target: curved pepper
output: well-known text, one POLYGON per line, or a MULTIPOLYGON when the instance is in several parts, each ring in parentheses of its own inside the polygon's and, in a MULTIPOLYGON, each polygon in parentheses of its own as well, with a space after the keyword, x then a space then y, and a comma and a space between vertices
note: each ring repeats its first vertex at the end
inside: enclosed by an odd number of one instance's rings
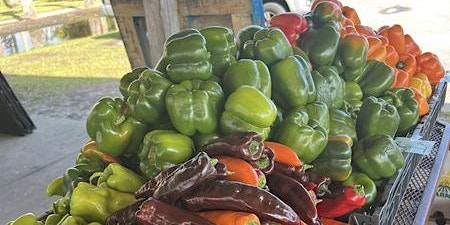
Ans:
POLYGON ((290 12, 288 13, 284 13, 273 16, 270 20, 270 22, 269 26, 272 27, 276 27, 282 30, 291 45, 295 46, 296 44, 296 40, 303 34, 307 32, 308 28, 308 24, 305 18, 301 15, 297 13, 294 13, 290 12))
POLYGON ((212 66, 209 61, 210 57, 210 53, 207 51, 205 38, 196 30, 191 29, 187 31, 182 31, 174 35, 166 41, 164 54, 167 59, 166 71, 171 81, 178 83, 185 80, 197 79, 206 80, 210 78, 212 74, 212 66))
POLYGON ((357 134, 359 139, 376 135, 387 135, 393 138, 396 132, 397 132, 400 121, 400 117, 397 110, 395 106, 380 98, 369 97, 364 100, 358 115, 356 123, 357 134))
POLYGON ((352 168, 351 163, 352 153, 351 146, 344 142, 339 140, 329 140, 324 150, 312 163, 313 167, 311 171, 319 175, 330 177, 334 181, 344 181, 349 177, 352 172, 352 168))
POLYGON ((386 46, 386 54, 385 61, 384 61, 388 66, 393 67, 394 67, 396 63, 397 63, 399 59, 399 55, 398 54, 392 45, 388 44, 386 46))
POLYGON ((220 121, 220 126, 223 133, 227 135, 243 131, 252 131, 261 134, 264 140, 267 137, 270 131, 270 127, 274 122, 277 116, 277 109, 273 102, 261 92, 255 88, 250 86, 245 85, 240 87, 230 94, 225 103, 225 110, 221 116, 220 121))
MULTIPOLYGON (((320 122, 315 119, 312 119, 310 115, 304 110, 299 110, 290 113, 277 128, 274 136, 274 140, 288 146, 295 151, 301 160, 306 163, 309 163, 319 156, 326 146, 328 135, 325 127, 321 126, 320 122)), ((326 105, 322 104, 326 109, 326 105)), ((328 111, 328 110, 321 110, 324 111, 328 111)))
POLYGON ((217 159, 226 166, 227 170, 231 173, 224 179, 231 181, 235 181, 244 183, 255 186, 260 187, 258 184, 259 183, 259 179, 257 174, 254 168, 247 162, 242 159, 238 158, 235 158, 227 156, 221 156, 217 157, 217 159))
POLYGON ((169 88, 172 83, 167 79, 163 77, 162 73, 152 69, 148 69, 141 72, 141 74, 138 78, 131 82, 127 89, 128 95, 127 103, 132 115, 139 120, 149 124, 162 124, 169 121, 165 107, 165 103, 164 98, 168 88, 169 88))
POLYGON ((221 87, 218 83, 210 81, 192 80, 188 80, 172 86, 167 91, 165 98, 166 107, 171 121, 176 130, 185 135, 192 136, 196 133, 213 133, 217 128, 218 114, 221 110, 224 98, 224 94, 221 87))
POLYGON ((342 10, 343 16, 344 16, 352 21, 354 25, 360 25, 361 23, 360 19, 355 9, 348 6, 344 6, 343 8, 342 6, 342 10))
POLYGON ((211 55, 209 61, 211 62, 213 74, 219 77, 222 77, 224 73, 230 65, 236 61, 237 48, 234 40, 234 36, 233 31, 229 28, 221 26, 209 26, 199 30, 206 40, 206 47, 208 51, 211 55))
POLYGON ((320 26, 323 24, 326 24, 330 22, 340 22, 342 19, 342 11, 341 7, 337 4, 333 2, 329 1, 324 1, 315 5, 315 6, 312 11, 313 20, 320 26))
POLYGON ((379 180, 383 178, 389 178, 394 175, 396 171, 402 167, 404 163, 404 159, 401 151, 393 139, 388 135, 382 134, 380 135, 376 135, 370 136, 361 140, 358 144, 356 148, 353 153, 353 160, 358 169, 368 175, 371 179, 375 180, 379 180))
POLYGON ((256 32, 265 28, 255 25, 250 25, 243 28, 239 31, 237 35, 236 42, 238 49, 238 59, 244 59, 242 58, 252 59, 255 57, 254 56, 253 48, 252 47, 250 52, 249 49, 244 48, 245 43, 248 41, 253 45, 253 37, 256 32))
POLYGON ((405 135, 415 126, 419 119, 419 107, 417 102, 415 99, 413 90, 406 88, 395 88, 387 91, 381 98, 385 100, 389 103, 395 106, 397 110, 400 117, 400 121, 396 135, 401 136, 405 135))
POLYGON ((139 189, 143 184, 143 179, 139 175, 117 163, 112 163, 107 166, 103 172, 96 172, 90 177, 90 181, 94 180, 94 179, 98 178, 97 182, 97 186, 102 187, 107 187, 113 189, 117 191, 129 193, 133 193, 139 189))
POLYGON ((386 47, 386 46, 379 38, 371 36, 370 35, 367 39, 369 47, 367 54, 367 59, 370 60, 374 60, 382 62, 385 62, 387 52, 386 47))
POLYGON ((346 186, 351 186, 360 185, 364 187, 364 194, 366 198, 366 202, 365 204, 366 206, 370 206, 374 201, 377 195, 377 189, 375 184, 373 180, 365 174, 364 173, 356 172, 352 172, 348 179, 342 183, 346 186))
POLYGON ((263 62, 259 60, 242 59, 234 63, 230 66, 226 72, 223 79, 223 85, 224 91, 228 94, 234 91, 239 87, 243 85, 247 85, 252 86, 256 88, 262 92, 269 98, 271 97, 272 84, 270 75, 269 70, 263 62))
POLYGON ((411 79, 409 86, 417 89, 423 94, 426 99, 428 99, 432 94, 432 88, 427 76, 423 73, 415 73, 411 79))
POLYGON ((147 129, 145 125, 134 118, 128 115, 128 108, 126 102, 118 98, 114 99, 110 98, 102 98, 93 107, 87 119, 86 128, 89 137, 96 142, 98 149, 113 156, 118 156, 128 151, 136 151, 147 129))
POLYGON ((317 210, 320 216, 326 218, 335 218, 343 216, 346 214, 350 213, 364 205, 366 201, 364 190, 363 186, 357 185, 355 186, 348 186, 344 187, 342 193, 334 198, 324 198, 321 202, 317 204, 317 210))
POLYGON ((141 171, 145 174, 147 178, 151 178, 157 175, 159 172, 177 164, 182 163, 192 157, 194 150, 194 146, 193 142, 189 137, 171 130, 154 130, 145 135, 139 154, 140 164, 141 171))
POLYGON ((328 108, 341 108, 344 102, 345 85, 344 81, 339 75, 336 68, 332 66, 322 66, 316 69, 318 70, 313 71, 312 76, 316 90, 317 94, 317 101, 322 102, 326 104, 328 108))
POLYGON ((431 85, 435 85, 439 83, 441 78, 444 77, 445 73, 443 66, 439 59, 435 54, 428 52, 422 54, 416 58, 417 62, 417 72, 426 74, 431 84, 431 85))
POLYGON ((260 225, 260 223, 259 219, 255 214, 236 211, 216 210, 214 211, 200 212, 196 214, 198 215, 206 219, 207 219, 217 225, 231 225, 229 224, 238 225, 260 225))
POLYGON ((200 150, 207 153, 209 156, 214 157, 224 155, 243 159, 247 161, 255 161, 261 158, 264 148, 261 135, 257 133, 253 132, 239 132, 224 137, 216 140, 213 142, 202 147, 200 150))
POLYGON ((137 79, 139 78, 142 73, 143 72, 149 69, 150 68, 144 67, 139 67, 132 70, 132 71, 124 75, 120 80, 120 82, 119 89, 122 95, 126 98, 128 98, 128 88, 131 83, 132 82, 137 79))
POLYGON ((422 54, 422 52, 420 48, 409 34, 406 34, 404 38, 405 38, 405 53, 407 53, 413 55, 415 57, 417 57, 422 54))
POLYGON ((281 30, 277 28, 266 28, 256 32, 253 39, 254 47, 255 59, 259 59, 269 66, 289 56, 293 55, 293 52, 288 40, 281 30))
POLYGON ((374 61, 376 60, 368 60, 363 70, 361 78, 356 80, 360 86, 363 93, 364 97, 373 96, 377 97, 381 95, 392 86, 395 78, 393 69, 388 66, 382 62, 374 61))
POLYGON ((396 24, 390 27, 382 27, 377 33, 388 38, 389 42, 389 44, 393 46, 396 52, 400 54, 405 52, 405 39, 403 29, 401 26, 396 24))
POLYGON ((356 128, 356 125, 352 117, 347 113, 338 109, 330 109, 330 130, 329 134, 330 136, 341 135, 347 135, 351 138, 355 144, 357 140, 356 128))
POLYGON ((30 213, 26 213, 18 217, 16 220, 8 222, 7 225, 43 225, 43 223, 37 220, 36 216, 34 214, 30 213))
POLYGON ((276 103, 283 108, 288 110, 298 106, 305 105, 316 100, 316 90, 307 62, 302 57, 290 56, 273 65, 271 69, 271 75, 273 82, 273 98, 276 103))
POLYGON ((306 53, 313 64, 321 66, 324 65, 331 65, 337 52, 339 44, 340 35, 336 29, 328 25, 324 25, 317 29, 311 29, 301 38, 299 40, 298 46, 306 53))

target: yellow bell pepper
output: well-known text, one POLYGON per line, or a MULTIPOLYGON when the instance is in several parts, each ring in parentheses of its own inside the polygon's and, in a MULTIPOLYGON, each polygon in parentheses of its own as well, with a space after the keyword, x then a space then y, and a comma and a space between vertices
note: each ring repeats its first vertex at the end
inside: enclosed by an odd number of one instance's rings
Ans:
POLYGON ((432 93, 432 88, 427 76, 423 73, 416 73, 412 78, 409 86, 418 89, 428 100, 432 93))

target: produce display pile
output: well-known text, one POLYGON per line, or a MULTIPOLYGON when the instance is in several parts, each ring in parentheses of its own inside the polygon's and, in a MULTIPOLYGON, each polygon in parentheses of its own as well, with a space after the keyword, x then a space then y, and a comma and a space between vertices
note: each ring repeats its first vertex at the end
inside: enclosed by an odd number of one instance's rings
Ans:
POLYGON ((102 98, 94 105, 86 123, 86 129, 91 141, 84 145, 76 160, 76 165, 48 185, 47 195, 62 196, 53 203, 50 214, 38 219, 32 214, 24 214, 9 225, 64 225, 137 224, 141 225, 186 224, 250 225, 263 224, 297 225, 344 224, 349 214, 355 211, 370 211, 385 181, 394 175, 404 164, 403 154, 393 139, 397 136, 406 136, 429 110, 427 100, 432 95, 432 89, 444 75, 444 69, 437 56, 429 52, 423 53, 410 35, 404 33, 400 25, 384 26, 376 31, 370 27, 362 25, 355 10, 335 0, 317 0, 312 6, 311 12, 304 15, 292 13, 281 14, 272 18, 268 27, 250 26, 243 28, 235 37, 231 29, 218 26, 207 27, 200 30, 188 29, 172 35, 164 44, 164 53, 155 68, 136 68, 121 79, 120 88, 123 98, 102 98))

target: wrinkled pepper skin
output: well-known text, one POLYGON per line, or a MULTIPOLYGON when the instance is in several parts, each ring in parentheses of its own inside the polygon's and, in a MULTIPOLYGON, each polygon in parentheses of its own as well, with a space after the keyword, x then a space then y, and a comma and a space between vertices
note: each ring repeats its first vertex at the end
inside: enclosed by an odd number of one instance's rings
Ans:
POLYGON ((107 187, 117 191, 128 193, 133 193, 139 189, 144 183, 142 178, 138 175, 132 171, 121 165, 117 163, 112 163, 107 166, 103 172, 98 172, 93 174, 90 178, 91 182, 94 179, 98 178, 97 182, 97 186, 102 187, 107 187))
POLYGON ((435 85, 439 83, 441 78, 443 78, 445 74, 444 68, 437 55, 435 55, 435 54, 428 52, 422 54, 416 58, 417 62, 417 72, 426 74, 427 75, 429 80, 432 85, 435 85))
POLYGON ((239 132, 234 134, 226 136, 215 141, 202 147, 200 150, 207 153, 210 157, 225 156, 240 158, 247 161, 255 161, 261 158, 264 149, 264 145, 262 141, 262 136, 255 132, 239 132))
POLYGON ((240 87, 230 94, 225 103, 225 110, 221 116, 220 121, 220 125, 222 132, 226 135, 244 131, 252 131, 262 135, 263 140, 266 139, 270 131, 270 126, 274 123, 277 116, 277 109, 274 103, 258 89, 245 85, 240 87))
POLYGON ((202 134, 212 133, 217 130, 218 115, 222 107, 224 99, 224 94, 222 88, 218 83, 210 81, 193 80, 189 80, 171 86, 166 93, 166 107, 171 121, 176 130, 185 135, 192 136, 196 133, 204 133, 202 134))
POLYGON ((278 127, 274 136, 274 140, 285 145, 286 145, 296 152, 300 159, 305 163, 310 163, 319 156, 326 146, 328 137, 327 130, 318 123, 317 120, 312 119, 308 113, 303 110, 292 112, 287 116, 278 127))
POLYGON ((395 106, 397 110, 400 117, 400 121, 396 135, 399 136, 403 136, 407 134, 417 123, 419 119, 419 107, 417 102, 415 99, 413 90, 408 88, 394 88, 387 91, 385 95, 380 98, 385 100, 389 103, 395 106))
POLYGON ((162 124, 169 121, 165 106, 165 94, 172 83, 167 79, 163 77, 162 73, 151 69, 142 71, 139 77, 130 83, 127 91, 128 93, 127 103, 132 115, 137 119, 148 124, 154 125, 155 124, 162 124))
POLYGON ((207 50, 211 53, 210 60, 212 67, 213 74, 219 77, 222 77, 224 73, 230 65, 236 61, 237 49, 234 39, 233 31, 229 28, 221 26, 210 26, 199 30, 206 40, 206 46, 207 50))
POLYGON ((273 65, 270 71, 271 71, 273 90, 272 96, 277 105, 284 109, 288 110, 298 106, 303 106, 316 100, 316 90, 312 76, 306 62, 302 57, 290 56, 273 65))
POLYGON ((182 163, 191 158, 194 152, 194 145, 192 140, 188 136, 169 130, 155 130, 146 134, 139 153, 140 165, 141 170, 147 178, 153 178, 161 171, 178 164, 182 163))
POLYGON ((317 71, 313 71, 312 76, 316 90, 317 94, 317 101, 325 103, 329 109, 333 108, 338 109, 342 107, 344 102, 345 84, 343 79, 339 75, 336 68, 332 66, 320 66, 317 71))
POLYGON ((139 67, 132 70, 132 71, 124 75, 120 80, 120 82, 119 89, 122 95, 126 98, 128 98, 128 88, 131 83, 132 82, 140 77, 141 73, 149 69, 146 67, 139 67))
POLYGON ((329 140, 326 147, 320 155, 312 163, 313 167, 310 171, 316 174, 330 177, 334 181, 344 181, 349 177, 352 172, 351 160, 352 158, 352 151, 351 146, 344 142, 340 140, 329 140))
POLYGON ((376 198, 377 194, 377 189, 374 181, 369 177, 366 174, 358 172, 352 172, 348 179, 342 183, 346 186, 351 186, 360 185, 364 187, 364 191, 366 199, 366 204, 364 205, 369 206, 373 203, 376 198))
POLYGON ((358 137, 358 139, 361 139, 375 135, 387 135, 393 138, 398 129, 400 121, 400 117, 397 110, 395 106, 380 98, 369 97, 364 100, 358 115, 356 122, 356 126, 358 137))
POLYGON ((264 29, 263 27, 255 25, 249 25, 240 30, 237 35, 236 42, 238 49, 238 59, 246 58, 249 59, 253 59, 255 54, 251 55, 247 55, 254 53, 253 51, 244 53, 244 44, 249 40, 252 44, 253 42, 253 38, 255 33, 260 30, 264 29))
POLYGON ((255 58, 260 60, 269 66, 289 56, 293 56, 293 51, 290 44, 286 37, 280 29, 276 28, 266 28, 256 32, 253 39, 254 45, 255 58))
POLYGON ((307 32, 303 37, 304 38, 299 39, 300 43, 298 45, 308 56, 312 63, 319 66, 327 65, 331 65, 336 55, 339 44, 340 35, 336 29, 328 25, 325 25, 317 29, 312 29, 307 32))
POLYGON ((80 217, 84 219, 88 222, 95 222, 104 223, 109 215, 118 210, 136 201, 133 194, 119 192, 105 187, 99 187, 82 182, 74 189, 70 201, 70 213, 72 216, 76 216, 80 217))
POLYGON ((116 211, 109 216, 108 217, 105 223, 105 225, 136 225, 137 221, 136 220, 136 213, 139 209, 140 205, 142 204, 143 200, 140 200, 117 211, 116 211))
POLYGON ((114 99, 110 98, 102 98, 94 105, 87 119, 86 128, 89 137, 97 143, 98 150, 109 154, 113 156, 118 156, 128 151, 135 152, 147 129, 146 125, 140 122, 133 117, 128 115, 128 108, 124 100, 117 98, 114 99))
POLYGON ((303 34, 307 32, 308 28, 308 23, 306 19, 301 15, 297 13, 290 12, 288 13, 284 13, 273 16, 270 20, 270 27, 276 27, 282 30, 291 45, 295 46, 296 44, 296 40, 303 34))
POLYGON ((37 221, 37 219, 35 215, 31 213, 26 213, 17 218, 16 220, 8 222, 7 225, 43 225, 43 223, 39 221, 37 221))
POLYGON ((367 39, 363 36, 358 34, 348 34, 340 39, 340 42, 338 50, 338 57, 342 62, 343 68, 344 66, 343 77, 347 80, 352 80, 352 77, 356 77, 360 76, 363 71, 362 69, 366 63, 368 50, 369 48, 367 39))
POLYGON ((269 70, 263 62, 259 60, 241 59, 229 67, 224 76, 223 83, 224 92, 228 94, 234 91, 239 87, 243 85, 248 85, 256 88, 265 94, 270 99, 271 95, 272 84, 269 70))
POLYGON ((182 31, 178 34, 172 35, 172 38, 166 41, 164 54, 167 59, 166 71, 171 81, 175 83, 178 83, 185 80, 197 79, 206 80, 212 76, 212 66, 209 61, 210 57, 210 53, 207 51, 206 40, 198 31, 192 29, 187 32, 182 31))
POLYGON ((395 77, 393 73, 393 69, 382 62, 380 62, 373 60, 368 60, 363 70, 363 73, 360 79, 353 80, 358 82, 365 97, 372 96, 379 97, 387 90, 391 87, 394 81, 395 77))
POLYGON ((356 129, 356 125, 354 119, 347 113, 341 110, 337 109, 330 109, 329 116, 330 114, 330 130, 329 134, 330 136, 341 135, 346 135, 352 138, 353 142, 356 143, 357 139, 356 129))
POLYGON ((353 154, 353 160, 358 169, 367 175, 374 180, 379 180, 383 178, 389 178, 394 175, 396 171, 402 167, 404 163, 404 159, 401 151, 393 139, 389 136, 384 134, 385 135, 376 135, 365 138, 360 141, 359 142, 353 154))

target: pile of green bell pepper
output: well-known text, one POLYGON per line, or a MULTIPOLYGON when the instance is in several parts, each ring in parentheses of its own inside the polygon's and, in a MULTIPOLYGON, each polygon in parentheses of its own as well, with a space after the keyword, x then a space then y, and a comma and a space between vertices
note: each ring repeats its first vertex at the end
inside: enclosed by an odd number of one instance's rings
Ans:
POLYGON ((263 27, 255 25, 249 25, 240 30, 238 34, 237 33, 237 38, 236 42, 238 49, 238 59, 253 59, 255 58, 254 51, 254 45, 253 40, 254 34, 260 30, 264 29, 263 27))
POLYGON ((96 179, 97 186, 102 187, 107 187, 113 189, 117 191, 128 193, 133 193, 137 191, 144 183, 144 179, 132 171, 121 165, 117 163, 112 163, 107 166, 103 172, 97 172, 92 175, 89 179, 91 183, 96 179))
POLYGON ((261 61, 259 60, 241 59, 229 67, 225 74, 222 82, 225 93, 229 94, 234 91, 239 87, 244 85, 248 85, 256 88, 265 94, 269 98, 271 97, 272 85, 271 78, 268 67, 261 61))
POLYGON ((338 109, 342 107, 344 103, 345 84, 343 79, 340 77, 336 68, 332 66, 322 66, 313 71, 312 76, 316 90, 317 97, 317 101, 324 102, 330 108, 338 109))
POLYGON ((348 113, 338 109, 331 109, 329 110, 330 120, 330 130, 329 134, 330 136, 339 135, 346 135, 352 138, 353 142, 356 143, 357 141, 356 125, 354 119, 348 113))
POLYGON ((381 98, 385 100, 389 103, 395 106, 397 110, 400 117, 400 120, 397 132, 396 134, 402 136, 408 133, 415 125, 419 119, 419 107, 417 102, 414 96, 415 96, 414 91, 408 88, 393 88, 395 89, 388 90, 381 98))
POLYGON ((352 172, 352 168, 351 164, 352 160, 352 151, 351 147, 346 142, 339 140, 329 140, 324 150, 312 163, 313 167, 311 170, 312 172, 322 176, 329 177, 334 181, 344 181, 349 178, 349 177, 352 172))
POLYGON ((317 29, 310 29, 299 42, 298 46, 307 54, 313 65, 318 66, 323 66, 332 64, 337 53, 337 48, 338 50, 340 36, 338 31, 330 25, 324 25, 317 29))

